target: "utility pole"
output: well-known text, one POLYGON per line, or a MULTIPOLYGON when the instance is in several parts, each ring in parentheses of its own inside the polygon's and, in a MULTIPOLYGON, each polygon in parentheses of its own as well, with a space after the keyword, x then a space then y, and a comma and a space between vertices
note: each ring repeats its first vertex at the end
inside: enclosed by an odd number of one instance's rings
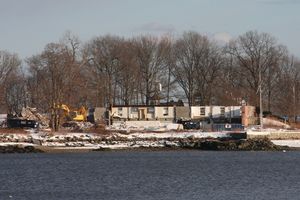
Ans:
POLYGON ((260 131, 264 130, 263 129, 263 114, 262 99, 262 79, 261 64, 259 67, 259 91, 260 107, 260 117, 259 115, 260 119, 260 131))
POLYGON ((297 122, 296 109, 296 95, 295 82, 292 88, 293 90, 293 108, 294 114, 293 112, 294 116, 294 122, 296 123, 297 122))

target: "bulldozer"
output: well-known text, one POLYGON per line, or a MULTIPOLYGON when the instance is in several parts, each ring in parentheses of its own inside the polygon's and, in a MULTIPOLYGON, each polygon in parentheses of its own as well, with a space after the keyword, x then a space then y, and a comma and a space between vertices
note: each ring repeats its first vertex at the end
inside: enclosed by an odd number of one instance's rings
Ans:
POLYGON ((86 121, 87 119, 87 111, 85 107, 83 106, 82 106, 77 110, 70 110, 68 106, 64 104, 62 104, 58 107, 63 111, 63 117, 64 117, 66 121, 86 121))

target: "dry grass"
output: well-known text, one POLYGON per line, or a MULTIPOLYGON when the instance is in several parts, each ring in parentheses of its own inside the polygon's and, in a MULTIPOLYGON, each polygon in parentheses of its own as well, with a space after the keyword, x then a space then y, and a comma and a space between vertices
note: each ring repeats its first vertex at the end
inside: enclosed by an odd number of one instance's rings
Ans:
POLYGON ((85 132, 89 133, 93 133, 101 135, 106 135, 110 134, 110 131, 109 131, 105 129, 105 125, 101 124, 99 125, 97 125, 90 129, 85 132))

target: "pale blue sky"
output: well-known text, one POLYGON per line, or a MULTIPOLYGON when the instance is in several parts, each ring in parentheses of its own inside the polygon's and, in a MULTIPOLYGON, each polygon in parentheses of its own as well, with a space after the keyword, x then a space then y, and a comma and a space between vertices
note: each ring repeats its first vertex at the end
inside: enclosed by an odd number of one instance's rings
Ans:
POLYGON ((226 41, 250 30, 257 30, 261 32, 268 32, 277 38, 279 42, 285 45, 289 48, 290 52, 300 58, 300 45, 299 41, 300 31, 300 0, 0 0, 0 49, 18 53, 23 59, 42 51, 45 45, 50 42, 55 42, 59 40, 67 30, 78 36, 84 42, 95 36, 110 34, 128 37, 140 34, 150 34, 161 35, 167 33, 177 36, 184 31, 193 30, 210 36, 217 39, 226 41))

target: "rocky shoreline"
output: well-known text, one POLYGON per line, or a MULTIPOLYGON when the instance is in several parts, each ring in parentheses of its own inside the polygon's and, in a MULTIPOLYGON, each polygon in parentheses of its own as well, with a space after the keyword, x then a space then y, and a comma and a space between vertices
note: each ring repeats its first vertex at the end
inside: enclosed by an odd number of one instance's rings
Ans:
POLYGON ((182 148, 189 148, 203 150, 225 151, 278 151, 286 149, 288 149, 288 147, 286 147, 278 146, 272 143, 269 139, 265 138, 257 138, 257 139, 235 140, 217 140, 213 139, 213 140, 209 139, 194 141, 190 142, 190 141, 181 143, 182 148))
MULTIPOLYGON (((264 138, 255 138, 243 140, 237 140, 214 138, 178 138, 159 139, 155 138, 149 139, 134 139, 126 140, 118 138, 111 138, 105 141, 101 140, 101 144, 87 145, 78 146, 78 144, 72 146, 67 143, 63 146, 35 145, 29 143, 27 147, 26 144, 19 145, 15 144, 0 146, 0 153, 40 153, 44 152, 49 153, 78 152, 104 151, 111 150, 182 150, 194 150, 217 151, 271 151, 294 150, 298 150, 294 148, 290 148, 286 146, 279 146, 272 143, 270 139, 264 138)), ((76 140, 72 142, 75 144, 76 140)))

